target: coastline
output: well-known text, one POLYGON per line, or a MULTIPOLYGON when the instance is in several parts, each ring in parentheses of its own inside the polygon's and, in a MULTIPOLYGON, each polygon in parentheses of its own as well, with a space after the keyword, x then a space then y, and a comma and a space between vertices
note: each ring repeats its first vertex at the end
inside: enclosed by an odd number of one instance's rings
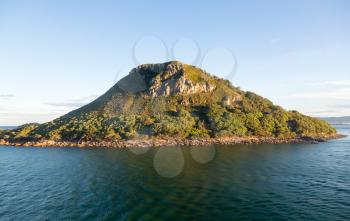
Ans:
POLYGON ((282 144, 303 143, 307 143, 314 144, 330 140, 343 138, 347 135, 338 134, 334 134, 326 137, 316 138, 305 137, 297 138, 292 138, 288 139, 284 138, 268 137, 257 137, 253 136, 247 137, 233 137, 211 138, 180 139, 174 138, 157 138, 143 139, 108 141, 81 141, 77 142, 65 141, 57 141, 49 140, 22 142, 11 142, 1 139, 0 140, 0 145, 6 146, 25 147, 76 147, 81 148, 86 147, 90 148, 91 147, 125 148, 134 147, 160 147, 183 146, 201 146, 216 145, 255 144, 282 144))

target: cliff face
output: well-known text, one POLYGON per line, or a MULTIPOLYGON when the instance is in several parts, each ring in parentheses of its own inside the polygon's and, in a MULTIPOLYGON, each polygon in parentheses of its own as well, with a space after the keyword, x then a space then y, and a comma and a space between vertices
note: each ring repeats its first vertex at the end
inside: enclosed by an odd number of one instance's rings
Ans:
MULTIPOLYGON (((151 64, 141 65, 136 68, 132 69, 129 75, 120 81, 117 85, 125 91, 130 92, 145 92, 152 97, 161 96, 166 96, 178 94, 181 95, 190 94, 211 92, 215 89, 215 85, 211 84, 204 79, 196 82, 190 77, 200 77, 200 73, 190 73, 195 68, 178 62, 167 62, 169 63, 157 64, 151 64), (190 76, 193 75, 198 75, 196 76, 190 76)), ((197 72, 200 72, 198 68, 197 72)))
POLYGON ((177 76, 173 76, 167 79, 163 80, 159 78, 154 79, 148 93, 150 95, 153 97, 160 96, 167 96, 176 94, 185 95, 199 93, 204 93, 213 91, 215 88, 215 86, 210 84, 206 82, 195 83, 188 79, 187 79, 185 75, 181 75, 178 79, 177 76))
POLYGON ((303 137, 320 138, 332 137, 337 131, 324 121, 303 115, 295 111, 287 111, 255 93, 243 91, 232 85, 229 81, 215 77, 196 67, 181 63, 176 61, 159 64, 149 64, 141 65, 131 70, 129 74, 121 80, 103 95, 91 103, 50 122, 39 125, 27 125, 11 131, 0 132, 0 139, 4 139, 3 142, 13 142, 20 141, 37 142, 52 140, 59 142, 96 141, 122 141, 134 139, 162 138, 167 137, 183 139, 216 139, 222 137, 248 137, 271 138, 281 140, 295 140, 303 137))

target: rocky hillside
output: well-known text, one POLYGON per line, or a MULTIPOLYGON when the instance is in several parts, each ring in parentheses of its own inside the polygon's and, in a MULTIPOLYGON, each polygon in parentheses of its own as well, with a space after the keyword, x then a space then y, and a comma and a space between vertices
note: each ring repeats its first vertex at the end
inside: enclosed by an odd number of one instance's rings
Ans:
POLYGON ((287 111, 275 105, 270 101, 252 92, 245 92, 232 85, 229 81, 215 77, 196 67, 175 61, 159 64, 149 64, 141 65, 131 70, 129 75, 122 79, 103 95, 91 103, 68 114, 45 124, 29 124, 15 129, 0 132, 0 139, 11 142, 36 141, 48 140, 77 142, 86 141, 108 141, 138 139, 159 138, 204 139, 227 137, 268 137, 286 139, 291 139, 307 137, 313 139, 326 138, 335 135, 337 131, 324 121, 306 116, 294 111, 287 111))

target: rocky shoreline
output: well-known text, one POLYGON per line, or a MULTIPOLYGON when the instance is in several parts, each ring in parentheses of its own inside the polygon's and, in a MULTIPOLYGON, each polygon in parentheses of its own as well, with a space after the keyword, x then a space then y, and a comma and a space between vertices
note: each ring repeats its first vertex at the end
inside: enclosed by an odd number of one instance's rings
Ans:
POLYGON ((123 141, 119 140, 115 141, 81 141, 77 142, 61 141, 44 140, 33 142, 11 142, 1 139, 0 140, 0 145, 6 146, 27 147, 77 147, 81 148, 86 147, 102 147, 117 148, 140 147, 149 147, 182 146, 197 146, 220 145, 248 144, 278 144, 301 143, 315 143, 324 142, 328 140, 337 139, 343 138, 346 135, 336 134, 330 136, 319 138, 312 138, 306 137, 298 138, 286 139, 271 137, 234 137, 193 139, 160 138, 146 139, 131 140, 123 141))

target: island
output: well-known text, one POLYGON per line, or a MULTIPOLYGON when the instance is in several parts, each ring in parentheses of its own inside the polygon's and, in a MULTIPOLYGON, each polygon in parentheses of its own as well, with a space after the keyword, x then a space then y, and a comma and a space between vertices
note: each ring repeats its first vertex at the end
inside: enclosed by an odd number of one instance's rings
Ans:
POLYGON ((123 78, 104 94, 92 102, 53 121, 41 124, 34 123, 23 125, 13 130, 0 130, 0 144, 14 146, 63 147, 135 147, 180 146, 223 144, 281 143, 318 142, 339 137, 336 130, 325 121, 307 116, 295 111, 287 111, 268 100, 252 92, 242 90, 238 87, 232 85, 230 81, 216 77, 197 67, 176 61, 171 61, 166 63, 141 65, 131 70, 129 74, 123 78))

